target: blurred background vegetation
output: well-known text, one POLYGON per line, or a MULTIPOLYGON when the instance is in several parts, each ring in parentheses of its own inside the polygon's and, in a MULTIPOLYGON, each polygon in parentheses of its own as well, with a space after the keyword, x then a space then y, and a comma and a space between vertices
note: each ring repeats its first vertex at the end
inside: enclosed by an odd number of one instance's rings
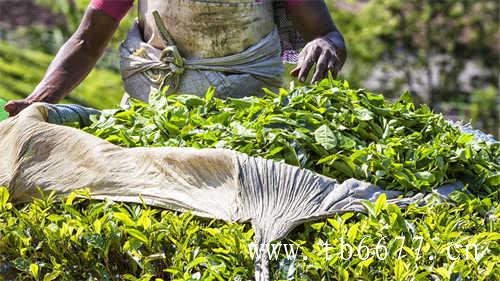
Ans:
MULTIPOLYGON (((449 119, 470 122, 473 126, 500 137, 499 113, 500 109, 499 80, 500 57, 500 29, 499 24, 500 2, 496 0, 441 0, 364 0, 326 0, 335 22, 344 35, 347 43, 348 60, 339 78, 349 80, 351 86, 364 88, 384 94, 389 99, 398 96, 404 91, 409 90, 416 102, 429 104, 435 111, 444 113, 449 119)), ((0 0, 0 97, 8 100, 26 97, 37 84, 55 53, 76 28, 89 0, 0 0)), ((124 39, 137 12, 133 9, 122 23, 111 45, 92 73, 65 102, 76 103, 97 108, 108 108, 119 103, 123 90, 118 72, 119 65, 118 44, 124 39)))

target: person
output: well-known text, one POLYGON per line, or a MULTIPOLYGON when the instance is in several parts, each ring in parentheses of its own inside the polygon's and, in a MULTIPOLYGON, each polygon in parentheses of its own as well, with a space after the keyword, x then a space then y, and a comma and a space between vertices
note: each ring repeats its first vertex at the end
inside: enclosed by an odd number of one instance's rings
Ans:
MULTIPOLYGON (((133 97, 147 102, 151 89, 164 90, 168 93, 174 92, 203 95, 209 86, 215 86, 219 97, 238 97, 246 95, 258 95, 264 87, 276 90, 283 82, 283 60, 298 63, 290 74, 303 82, 313 70, 311 82, 319 81, 330 71, 335 75, 339 72, 346 58, 346 51, 343 36, 334 23, 324 0, 138 0, 139 15, 132 27, 127 38, 120 46, 121 72, 126 92, 124 102, 133 97), (293 50, 304 46, 298 55, 293 50)), ((58 103, 85 79, 103 53, 123 17, 133 5, 133 0, 91 0, 77 30, 59 50, 40 83, 26 99, 8 102, 4 108, 12 117, 34 102, 58 103)))

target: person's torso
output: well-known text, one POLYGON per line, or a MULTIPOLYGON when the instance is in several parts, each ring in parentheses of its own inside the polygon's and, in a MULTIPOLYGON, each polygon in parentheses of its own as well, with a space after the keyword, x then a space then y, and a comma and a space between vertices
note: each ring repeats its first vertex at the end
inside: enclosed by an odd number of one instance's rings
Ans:
POLYGON ((161 49, 166 47, 156 26, 152 12, 156 10, 160 15, 165 26, 183 57, 190 58, 203 58, 222 57, 240 52, 257 43, 274 28, 272 1, 268 0, 139 0, 139 22, 143 32, 144 40, 156 47, 161 49))

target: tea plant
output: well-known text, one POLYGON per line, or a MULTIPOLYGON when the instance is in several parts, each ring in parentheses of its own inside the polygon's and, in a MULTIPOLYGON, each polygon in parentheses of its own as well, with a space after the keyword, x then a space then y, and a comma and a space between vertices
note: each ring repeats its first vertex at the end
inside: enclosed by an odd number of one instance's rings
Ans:
MULTIPOLYGON (((244 280, 253 279, 253 264, 251 250, 253 231, 248 224, 233 224, 197 218, 187 213, 182 214, 141 205, 90 200, 86 192, 74 193, 64 200, 57 200, 52 194, 15 207, 8 201, 8 190, 0 187, 0 279, 5 280, 244 280)), ((405 211, 385 202, 383 195, 374 205, 366 202, 367 214, 347 213, 301 226, 280 243, 297 247, 296 258, 292 259, 282 248, 272 260, 272 280, 493 280, 500 275, 500 214, 497 193, 481 199, 457 192, 451 202, 437 202, 422 207, 412 205, 405 211)))

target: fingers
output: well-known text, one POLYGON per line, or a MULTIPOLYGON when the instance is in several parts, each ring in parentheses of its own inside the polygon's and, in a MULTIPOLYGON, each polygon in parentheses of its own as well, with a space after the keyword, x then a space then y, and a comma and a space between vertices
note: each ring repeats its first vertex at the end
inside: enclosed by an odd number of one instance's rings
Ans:
POLYGON ((306 44, 306 46, 299 54, 298 62, 296 66, 290 73, 290 75, 294 77, 298 77, 299 73, 300 73, 302 62, 303 61, 305 56, 307 56, 308 51, 308 47, 306 44))
POLYGON ((336 51, 333 55, 333 59, 331 62, 331 67, 329 64, 329 71, 331 71, 333 77, 336 78, 338 74, 341 70, 344 64, 345 60, 345 54, 340 56, 342 56, 342 59, 339 57, 337 52, 336 51))
POLYGON ((313 83, 314 83, 323 79, 326 75, 328 65, 330 64, 331 56, 329 56, 327 52, 323 52, 319 58, 316 64, 316 69, 311 81, 313 83))
POLYGON ((12 101, 8 103, 4 106, 5 112, 6 110, 9 114, 9 118, 10 117, 16 116, 19 113, 24 109, 30 105, 32 103, 22 100, 18 100, 16 101, 12 101))
POLYGON ((305 82, 309 73, 315 64, 316 66, 311 81, 313 83, 317 82, 325 78, 330 71, 335 78, 345 62, 345 50, 342 37, 335 45, 335 41, 326 36, 321 38, 318 38, 308 43, 299 56, 299 61, 297 65, 290 73, 291 76, 297 77, 300 82, 305 82))
POLYGON ((290 73, 291 76, 297 77, 299 81, 304 82, 307 78, 308 74, 318 58, 320 57, 321 49, 317 47, 309 48, 306 46, 300 54, 299 57, 299 61, 297 65, 290 73))
POLYGON ((300 67, 298 64, 292 71, 291 69, 290 75, 294 77, 297 77, 299 73, 300 69, 300 67))
POLYGON ((9 113, 9 117, 15 116, 17 113, 17 106, 15 102, 8 102, 4 107, 5 111, 9 113))
POLYGON ((336 69, 335 64, 333 60, 330 60, 328 64, 328 71, 332 73, 333 78, 336 78, 337 75, 339 70, 338 71, 338 66, 336 69))
POLYGON ((340 60, 335 53, 332 53, 329 51, 322 53, 316 64, 316 70, 314 74, 311 83, 318 82, 327 77, 329 71, 332 75, 335 79, 342 66, 342 64, 340 60))
POLYGON ((342 64, 340 60, 335 56, 334 55, 328 63, 327 71, 326 71, 324 79, 325 78, 326 78, 329 72, 331 73, 333 78, 336 79, 338 74, 340 71, 342 67, 342 64))
POLYGON ((317 55, 314 53, 308 52, 304 59, 300 65, 300 70, 298 76, 299 81, 304 82, 306 81, 308 74, 309 73, 317 58, 317 55))

